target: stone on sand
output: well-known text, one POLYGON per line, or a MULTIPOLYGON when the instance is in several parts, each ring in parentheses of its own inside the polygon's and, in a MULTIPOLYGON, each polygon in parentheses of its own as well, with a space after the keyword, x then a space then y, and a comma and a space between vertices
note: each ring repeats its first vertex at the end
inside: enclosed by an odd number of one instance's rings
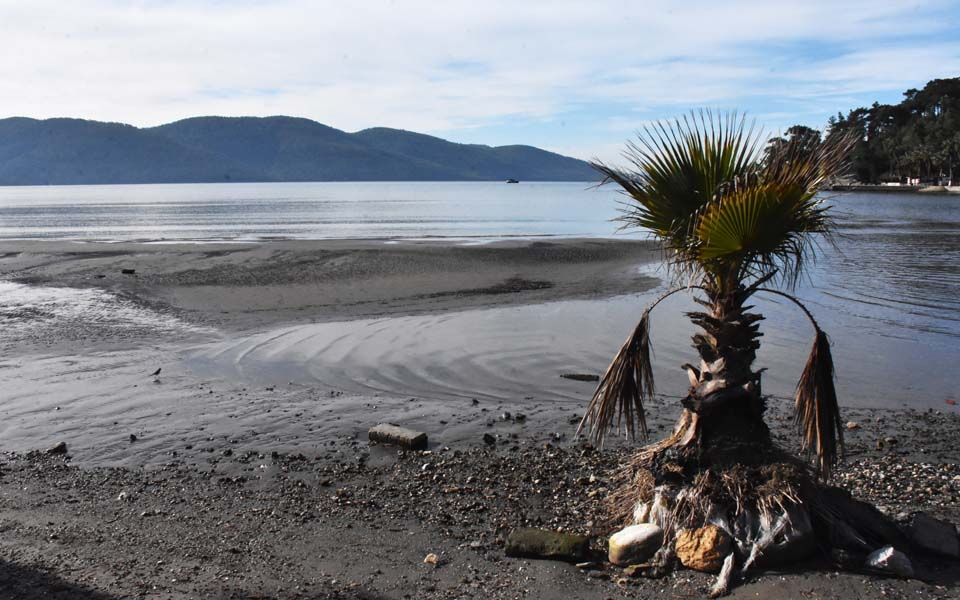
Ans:
POLYGON ((694 570, 711 573, 715 573, 720 570, 726 557, 732 551, 732 541, 729 535, 722 529, 714 525, 709 525, 699 528, 679 531, 675 547, 677 556, 683 566, 694 570))
POLYGON ((608 545, 608 558, 610 563, 621 566, 643 563, 653 556, 663 543, 663 531, 658 525, 646 523, 626 527, 611 536, 608 545))
POLYGON ((428 439, 426 433, 420 432, 390 424, 380 424, 368 430, 368 436, 369 440, 383 443, 397 445, 406 448, 416 450, 422 450, 427 448, 428 439))
POLYGON ((905 554, 891 546, 886 546, 868 555, 866 562, 868 568, 901 577, 910 578, 914 577, 914 571, 913 566, 910 560, 905 554))
POLYGON ((581 536, 533 528, 520 528, 512 531, 508 537, 505 551, 507 556, 559 560, 576 563, 584 561, 588 557, 589 545, 589 538, 581 536))
POLYGON ((915 515, 912 524, 908 530, 908 534, 911 540, 916 546, 924 551, 954 558, 960 558, 960 538, 954 525, 934 518, 922 512, 915 515))

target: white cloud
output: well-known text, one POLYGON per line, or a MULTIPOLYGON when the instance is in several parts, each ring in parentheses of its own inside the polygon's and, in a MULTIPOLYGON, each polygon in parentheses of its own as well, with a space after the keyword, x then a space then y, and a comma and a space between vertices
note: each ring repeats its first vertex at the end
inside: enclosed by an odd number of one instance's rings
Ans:
POLYGON ((589 2, 409 1, 349 3, 294 0, 271 2, 93 0, 70 3, 35 0, 28 2, 0 1, 0 31, 6 51, 0 55, 0 108, 5 115, 82 117, 150 125, 201 114, 248 115, 289 114, 308 117, 348 131, 381 124, 429 132, 488 131, 520 119, 546 128, 567 113, 596 113, 591 132, 568 130, 571 139, 543 144, 574 149, 605 148, 631 134, 602 130, 701 105, 753 107, 766 114, 792 111, 813 116, 822 106, 828 115, 847 106, 830 102, 879 90, 899 90, 960 71, 960 46, 954 43, 911 42, 948 29, 949 5, 896 0, 835 2, 746 0, 738 2, 631 2, 616 0, 589 2), (838 55, 823 55, 823 48, 834 48, 838 55))

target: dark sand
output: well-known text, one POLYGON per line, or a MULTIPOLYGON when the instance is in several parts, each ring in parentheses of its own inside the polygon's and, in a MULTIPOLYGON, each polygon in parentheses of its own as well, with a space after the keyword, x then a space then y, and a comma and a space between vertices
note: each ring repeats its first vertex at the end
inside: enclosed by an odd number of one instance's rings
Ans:
MULTIPOLYGON (((8 335, 0 343, 0 384, 21 408, 0 417, 0 552, 1 598, 635 598, 700 598, 712 578, 683 570, 659 580, 624 579, 620 568, 587 571, 562 563, 505 558, 502 541, 513 526, 540 526, 596 535, 598 548, 608 533, 598 509, 609 475, 629 450, 592 451, 573 438, 577 411, 544 409, 519 421, 510 405, 344 395, 339 390, 252 386, 243 381, 208 380, 168 365, 156 385, 146 376, 156 364, 173 365, 182 346, 271 326, 357 317, 424 313, 569 298, 596 298, 636 291, 654 283, 639 270, 659 252, 647 243, 573 240, 452 247, 440 243, 322 242, 212 245, 0 243, 0 280, 110 291, 107 309, 121 308, 135 326, 106 318, 58 319, 35 316, 42 326, 23 329, 24 314, 4 315, 8 335), (363 432, 385 414, 421 424, 435 439, 426 454, 368 445, 363 432), (366 408, 367 417, 340 421, 333 408, 351 403, 366 408), (67 441, 71 459, 26 452, 67 441), (450 422, 466 433, 447 442, 433 433, 450 422), (431 551, 442 559, 437 567, 422 562, 431 551), (161 326, 143 315, 160 315, 174 324, 161 326), (491 448, 482 441, 483 432, 497 439, 491 448)), ((836 481, 896 517, 922 510, 960 522, 960 473, 955 446, 960 418, 951 406, 941 412, 849 410, 843 416, 859 425, 848 433, 848 460, 836 481)), ((960 565, 936 558, 921 563, 928 581, 903 581, 835 571, 817 561, 788 572, 756 573, 733 592, 733 598, 959 598, 960 565)), ((787 404, 774 403, 769 422, 782 445, 796 447, 787 404)), ((671 399, 660 399, 651 407, 654 437, 666 429, 678 411, 671 399)))

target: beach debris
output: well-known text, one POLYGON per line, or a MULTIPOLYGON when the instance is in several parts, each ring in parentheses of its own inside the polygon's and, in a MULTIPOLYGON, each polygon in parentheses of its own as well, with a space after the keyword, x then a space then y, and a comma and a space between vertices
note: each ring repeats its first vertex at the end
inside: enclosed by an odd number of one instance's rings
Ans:
POLYGON ((729 535, 722 529, 714 525, 709 525, 699 528, 680 531, 677 537, 675 547, 677 557, 684 567, 703 572, 716 573, 720 571, 725 559, 732 552, 732 541, 729 535))
POLYGON ((510 412, 506 411, 504 412, 503 412, 500 418, 500 419, 504 421, 508 421, 511 420, 512 416, 510 412))
POLYGON ((588 557, 589 547, 589 538, 582 536, 534 528, 519 528, 512 530, 507 539, 505 551, 507 556, 543 559, 558 560, 576 563, 582 562, 588 557))
POLYGON ((594 374, 576 373, 563 373, 559 376, 562 378, 579 381, 588 382, 598 382, 600 379, 599 375, 594 374))
POLYGON ((658 525, 646 523, 626 527, 611 536, 608 542, 608 558, 610 563, 620 566, 626 566, 645 562, 654 555, 663 543, 663 531, 658 525))
POLYGON ((438 555, 434 553, 428 553, 425 557, 423 561, 426 564, 431 564, 429 565, 437 566, 440 562, 438 555))
POLYGON ((121 269, 121 274, 127 275, 131 275, 136 273, 136 270, 132 268, 123 268, 125 269, 121 269))
POLYGON ((913 566, 909 558, 902 552, 896 549, 892 546, 886 546, 868 555, 865 565, 867 568, 894 575, 906 578, 912 578, 914 574, 913 566))
POLYGON ((491 434, 485 433, 482 438, 484 443, 489 446, 496 446, 496 438, 491 434))
POLYGON ((67 444, 64 442, 60 442, 55 445, 47 450, 46 453, 52 455, 63 455, 67 453, 67 444))
POLYGON ((915 514, 912 523, 907 531, 910 540, 921 550, 954 558, 960 558, 960 538, 954 525, 937 519, 923 512, 915 514))
POLYGON ((414 450, 422 450, 427 448, 428 442, 428 438, 426 433, 420 432, 390 424, 383 423, 371 428, 368 432, 368 440, 382 443, 395 445, 414 450))
POLYGON ((726 595, 729 591, 729 587, 732 580, 735 563, 735 554, 731 552, 725 557, 716 582, 708 595, 712 598, 717 598, 726 595))
POLYGON ((952 399, 947 399, 946 402, 946 404, 953 406, 954 406, 957 404, 956 400, 952 399))
POLYGON ((138 437, 134 434, 131 433, 129 436, 129 441, 132 443, 137 441, 138 439, 138 437))
POLYGON ((586 572, 587 577, 593 579, 608 579, 609 575, 605 572, 601 570, 597 569, 593 569, 586 572))
POLYGON ((121 502, 128 501, 132 500, 132 496, 125 491, 121 491, 118 495, 116 499, 117 501, 121 502))
POLYGON ((859 423, 858 423, 854 421, 848 421, 846 424, 846 429, 850 430, 854 430, 859 428, 859 423))

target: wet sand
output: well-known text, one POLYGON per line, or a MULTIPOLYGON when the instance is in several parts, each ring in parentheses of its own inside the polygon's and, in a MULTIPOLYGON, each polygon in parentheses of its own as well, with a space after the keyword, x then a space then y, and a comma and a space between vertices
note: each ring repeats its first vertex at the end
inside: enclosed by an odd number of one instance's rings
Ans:
POLYGON ((636 268, 660 257, 658 246, 644 240, 560 239, 548 241, 509 241, 467 245, 442 241, 336 240, 198 244, 96 243, 26 241, 0 243, 0 279, 43 285, 94 287, 137 298, 141 302, 194 323, 241 331, 281 323, 434 312, 517 303, 531 303, 573 298, 594 298, 641 291, 657 283, 636 268), (136 271, 125 275, 123 269, 136 271))
MULTIPOLYGON (((234 371, 205 371, 194 359, 199 349, 231 347, 232 340, 289 327, 367 317, 418 315, 440 318, 468 311, 557 300, 598 299, 651 289, 659 283, 647 273, 660 251, 643 241, 566 240, 450 247, 449 243, 313 242, 190 245, 15 242, 0 243, 0 279, 28 284, 23 307, 1 314, 6 334, 0 341, 0 388, 5 392, 0 433, 0 591, 13 598, 515 598, 699 597, 710 582, 708 577, 682 570, 662 580, 624 580, 621 570, 609 568, 590 574, 569 564, 504 558, 503 538, 512 526, 545 526, 596 535, 598 547, 608 532, 597 509, 608 475, 629 450, 621 445, 596 453, 572 436, 592 384, 556 379, 556 391, 528 396, 491 393, 484 375, 461 369, 481 394, 458 389, 445 396, 403 395, 284 379, 274 370, 266 380, 241 360, 234 371), (423 428, 432 438, 428 453, 368 445, 365 430, 381 420, 423 428), (27 453, 66 441, 70 459, 27 453), (70 287, 29 304, 36 288, 70 287), (441 557, 438 568, 422 562, 428 551, 441 557)), ((843 417, 858 424, 848 432, 848 461, 836 481, 895 515, 920 510, 960 522, 960 474, 954 442, 960 421, 955 405, 933 410, 846 409, 843 417)), ((794 598, 959 597, 957 564, 935 560, 926 566, 930 581, 897 581, 859 574, 836 574, 828 564, 813 563, 805 571, 755 574, 732 597, 794 598)), ((768 419, 780 444, 796 448, 788 402, 773 401, 768 419)), ((661 397, 650 408, 653 437, 667 430, 678 412, 674 398, 661 397)), ((414 374, 399 371, 389 376, 416 389, 414 374)), ((523 351, 505 360, 522 364, 523 351)))

